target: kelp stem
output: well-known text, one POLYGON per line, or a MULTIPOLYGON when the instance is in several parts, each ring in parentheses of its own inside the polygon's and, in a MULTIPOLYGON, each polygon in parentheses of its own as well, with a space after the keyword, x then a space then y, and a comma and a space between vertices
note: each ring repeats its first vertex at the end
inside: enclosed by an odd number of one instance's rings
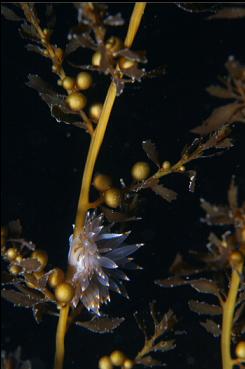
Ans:
POLYGON ((145 8, 147 3, 145 2, 136 2, 131 16, 127 34, 124 43, 125 47, 131 48, 129 47, 131 47, 138 30, 142 17, 144 13, 145 8))
POLYGON ((89 195, 93 172, 96 160, 104 137, 108 122, 111 112, 116 96, 116 85, 112 82, 109 87, 98 125, 92 137, 88 154, 83 175, 82 184, 76 217, 74 234, 74 238, 80 233, 84 224, 85 216, 89 206, 89 195))
POLYGON ((230 286, 228 296, 226 300, 223 305, 223 312, 222 327, 221 342, 222 364, 222 369, 232 369, 234 364, 234 360, 232 359, 231 352, 231 343, 233 320, 236 303, 237 296, 241 279, 240 277, 243 269, 243 261, 236 266, 237 267, 232 269, 232 272, 230 286))
MULTIPOLYGON (((110 116, 116 97, 116 86, 114 82, 111 82, 108 91, 103 107, 102 111, 96 130, 95 130, 91 140, 88 154, 83 175, 81 190, 79 199, 77 212, 76 217, 74 233, 74 238, 80 233, 84 224, 85 216, 87 211, 89 207, 89 195, 91 184, 93 172, 96 161, 100 148, 101 147, 110 116)), ((126 38, 124 43, 126 47, 130 48, 136 35, 141 20, 143 15, 146 3, 135 3, 134 9, 130 21, 126 38)))
POLYGON ((69 305, 65 305, 67 306, 61 308, 59 318, 56 334, 56 349, 55 360, 54 369, 61 369, 63 368, 64 354, 65 350, 64 345, 65 336, 69 311, 69 305))
MULTIPOLYGON (((84 224, 86 213, 90 206, 89 195, 94 168, 99 151, 102 144, 105 133, 116 96, 116 86, 114 82, 111 82, 107 94, 96 130, 92 134, 90 145, 84 170, 78 206, 75 223, 75 227, 73 237, 75 238, 81 231, 84 224)), ((64 360, 64 343, 67 326, 69 310, 69 305, 61 309, 57 328, 56 339, 56 352, 54 369, 62 369, 64 360)), ((124 43, 126 47, 130 48, 136 35, 145 9, 146 3, 138 2, 134 6, 130 21, 126 38, 124 43)))

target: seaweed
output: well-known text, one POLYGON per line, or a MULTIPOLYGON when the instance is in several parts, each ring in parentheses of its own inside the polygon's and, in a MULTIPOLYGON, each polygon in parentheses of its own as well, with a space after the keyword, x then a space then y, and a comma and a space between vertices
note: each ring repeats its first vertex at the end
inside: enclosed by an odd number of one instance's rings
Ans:
MULTIPOLYGON (((128 90, 134 93, 146 87, 148 79, 165 77, 166 72, 172 73, 171 68, 162 65, 145 70, 151 54, 148 50, 143 50, 142 39, 133 47, 136 35, 145 32, 141 25, 146 3, 135 3, 130 20, 125 20, 120 11, 110 14, 110 5, 99 3, 68 3, 77 21, 69 25, 67 35, 57 46, 59 17, 54 3, 43 4, 33 3, 4 3, 1 8, 3 18, 18 23, 18 30, 27 51, 42 56, 43 64, 47 61, 50 68, 50 77, 40 71, 28 74, 26 86, 35 91, 48 108, 49 114, 62 129, 70 128, 90 142, 82 175, 82 180, 72 234, 69 239, 68 260, 66 270, 59 257, 52 259, 51 250, 45 250, 27 238, 29 233, 22 225, 19 219, 7 223, 1 227, 1 247, 4 270, 2 274, 2 298, 16 307, 29 309, 38 325, 46 315, 58 318, 56 336, 55 369, 62 369, 65 364, 65 338, 73 326, 83 334, 112 334, 115 338, 118 330, 123 330, 134 315, 139 329, 144 336, 143 344, 136 338, 137 351, 125 344, 126 350, 117 348, 109 354, 100 357, 98 364, 100 369, 111 369, 115 366, 130 369, 137 365, 145 367, 164 366, 172 350, 179 350, 178 336, 187 332, 176 329, 180 321, 185 321, 182 316, 178 317, 171 306, 162 313, 155 301, 150 303, 149 311, 151 319, 142 319, 141 302, 133 306, 134 313, 116 313, 114 305, 110 303, 110 291, 117 292, 130 301, 132 291, 127 292, 123 282, 130 280, 123 270, 131 272, 143 269, 133 261, 132 254, 144 245, 140 242, 125 245, 125 239, 139 236, 128 230, 132 225, 136 230, 142 217, 142 208, 149 198, 164 199, 163 206, 170 210, 181 198, 181 177, 193 199, 197 181, 204 176, 197 163, 200 159, 225 158, 230 150, 235 151, 237 143, 233 136, 234 126, 245 121, 245 66, 233 56, 229 56, 225 64, 227 76, 218 78, 220 84, 212 84, 206 89, 211 98, 228 102, 223 105, 214 107, 209 116, 190 132, 182 147, 177 147, 175 155, 164 158, 161 146, 139 132, 140 141, 134 144, 142 148, 142 159, 127 167, 127 173, 109 169, 105 173, 98 159, 115 101, 128 90), (104 102, 96 100, 101 78, 110 85, 106 92, 103 84, 104 102), (121 36, 127 23, 128 27, 124 40, 121 36), (169 185, 168 178, 174 179, 169 185), (118 27, 123 29, 120 34, 118 27)), ((208 237, 207 249, 203 251, 189 250, 187 259, 178 252, 169 269, 170 276, 154 281, 158 286, 166 288, 190 286, 194 296, 188 302, 189 310, 204 318, 200 324, 209 334, 221 340, 222 369, 244 368, 245 300, 244 292, 245 222, 245 207, 240 203, 235 177, 232 177, 227 196, 229 204, 221 205, 213 204, 201 197, 201 207, 205 214, 200 223, 213 227, 208 237)), ((245 8, 241 4, 231 5, 216 4, 174 3, 173 8, 189 17, 201 17, 207 22, 243 21, 245 8)), ((1 365, 3 369, 31 369, 31 361, 22 361, 19 347, 15 353, 2 352, 1 365)), ((146 247, 143 255, 150 255, 146 247)), ((119 344, 112 339, 113 346, 119 344)), ((174 141, 168 144, 174 148, 174 141)))

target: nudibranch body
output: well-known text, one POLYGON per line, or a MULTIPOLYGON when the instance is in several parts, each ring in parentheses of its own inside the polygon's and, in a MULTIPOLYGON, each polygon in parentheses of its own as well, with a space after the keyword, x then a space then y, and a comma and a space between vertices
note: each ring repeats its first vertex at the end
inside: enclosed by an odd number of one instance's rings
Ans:
POLYGON ((144 244, 125 245, 124 242, 131 232, 121 233, 110 233, 110 227, 103 226, 103 214, 96 216, 95 211, 89 211, 87 214, 84 227, 79 236, 74 239, 70 236, 70 248, 68 257, 68 261, 70 274, 70 281, 75 289, 75 293, 72 303, 75 308, 80 300, 88 310, 98 314, 102 304, 110 301, 109 290, 112 290, 127 296, 126 291, 122 283, 123 280, 129 280, 127 276, 120 268, 131 269, 138 269, 137 265, 132 262, 132 258, 128 257, 144 244))

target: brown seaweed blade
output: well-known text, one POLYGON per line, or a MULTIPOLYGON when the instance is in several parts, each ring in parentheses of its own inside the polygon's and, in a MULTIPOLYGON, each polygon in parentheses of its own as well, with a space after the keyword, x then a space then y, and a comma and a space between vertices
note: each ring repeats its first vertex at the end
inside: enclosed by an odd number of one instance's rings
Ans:
POLYGON ((140 51, 136 52, 129 49, 121 49, 115 54, 118 56, 122 56, 132 61, 134 61, 138 63, 147 63, 147 58, 145 57, 145 53, 144 51, 140 51))
POLYGON ((69 114, 65 113, 63 109, 56 105, 52 106, 51 107, 51 115, 55 118, 57 122, 62 122, 66 124, 72 125, 82 129, 87 130, 87 125, 83 122, 77 121, 76 116, 75 118, 74 114, 69 114))
POLYGON ((34 52, 42 56, 44 56, 44 49, 38 46, 38 45, 33 44, 29 44, 25 46, 28 51, 34 52))
POLYGON ((169 351, 175 348, 176 347, 175 342, 175 340, 169 340, 167 341, 161 341, 154 346, 154 352, 158 351, 163 352, 169 351))
POLYGON ((160 362, 162 361, 157 360, 150 355, 146 355, 148 356, 144 356, 143 358, 139 358, 135 360, 136 364, 142 365, 146 367, 151 367, 160 366, 164 365, 160 362))
POLYGON ((191 265, 184 261, 183 257, 182 255, 178 253, 175 258, 169 269, 170 273, 174 275, 175 277, 180 276, 187 276, 199 273, 203 270, 199 268, 195 268, 191 265))
POLYGON ((107 333, 112 333, 115 329, 121 325, 121 324, 126 319, 122 317, 120 318, 100 317, 102 318, 95 317, 88 321, 83 322, 81 321, 76 321, 75 324, 87 329, 95 333, 102 333, 100 334, 107 333))
POLYGON ((239 7, 228 7, 226 8, 225 8, 218 10, 215 14, 208 17, 209 20, 216 19, 230 19, 228 20, 243 18, 245 17, 245 8, 239 7))
POLYGON ((76 51, 78 49, 82 47, 83 48, 88 48, 92 50, 96 50, 97 48, 97 46, 91 37, 88 33, 84 33, 82 34, 73 34, 69 35, 70 40, 68 42, 66 45, 65 51, 65 55, 67 56, 72 53, 76 51))
POLYGON ((21 21, 24 19, 18 15, 10 8, 6 6, 1 4, 1 15, 3 15, 6 20, 15 21, 21 21))
POLYGON ((211 334, 215 337, 219 337, 221 333, 220 325, 213 321, 213 320, 208 319, 204 322, 200 322, 201 326, 203 326, 206 330, 207 332, 211 334))
POLYGON ((209 315, 214 316, 222 314, 222 309, 220 306, 216 305, 212 305, 202 301, 190 300, 188 303, 190 310, 200 315, 209 315))
POLYGON ((142 142, 142 147, 146 154, 149 159, 158 167, 160 167, 160 164, 159 155, 156 148, 156 144, 154 143, 150 140, 147 140, 142 142))
POLYGON ((46 103, 50 107, 51 115, 55 118, 57 122, 63 122, 86 130, 87 128, 86 123, 78 121, 80 116, 77 112, 73 112, 73 111, 69 109, 65 102, 66 96, 57 94, 49 85, 49 84, 44 81, 37 75, 28 75, 29 81, 27 82, 27 86, 33 88, 38 92, 40 96, 46 103))
POLYGON ((209 94, 216 97, 224 99, 234 99, 235 97, 232 91, 228 90, 225 88, 218 85, 211 85, 206 89, 209 94))
POLYGON ((39 93, 47 94, 48 95, 54 96, 58 95, 56 93, 49 84, 37 75, 28 74, 28 82, 25 84, 29 87, 32 88, 38 92, 39 93))
POLYGON ((208 118, 199 126, 191 130, 194 133, 201 135, 201 136, 206 135, 218 129, 224 125, 233 123, 232 117, 241 109, 245 106, 243 104, 235 102, 216 108, 208 118))
POLYGON ((171 202, 177 198, 177 193, 174 191, 170 189, 163 186, 164 185, 158 184, 160 185, 156 185, 152 187, 151 186, 152 191, 156 193, 156 194, 160 196, 165 200, 169 202, 171 202))
POLYGON ((219 289, 215 282, 214 281, 203 278, 195 280, 192 280, 189 282, 192 288, 196 289, 197 291, 201 293, 205 293, 217 295, 219 294, 219 289))
POLYGON ((19 33, 22 38, 33 42, 40 43, 40 40, 38 35, 34 27, 30 24, 24 21, 21 25, 19 29, 19 33))
POLYGON ((103 206, 102 209, 103 212, 107 220, 111 223, 116 222, 116 223, 134 221, 139 220, 139 218, 135 216, 130 216, 129 214, 122 212, 113 210, 103 206))
POLYGON ((185 285, 186 283, 185 279, 184 279, 180 277, 177 277, 173 276, 175 277, 171 277, 164 279, 160 280, 156 280, 155 283, 161 287, 170 288, 174 287, 181 286, 185 285))
POLYGON ((121 26, 125 24, 123 23, 125 23, 123 18, 122 17, 121 13, 118 13, 114 15, 109 15, 104 19, 104 23, 105 25, 114 26, 121 26))
POLYGON ((233 222, 229 214, 229 208, 225 206, 221 206, 213 205, 209 203, 205 200, 201 198, 201 205, 202 209, 206 212, 206 217, 205 221, 209 224, 223 225, 228 224, 228 225, 233 223, 233 222))
POLYGON ((204 278, 196 279, 188 280, 190 279, 182 279, 184 278, 173 276, 175 277, 170 277, 166 279, 160 280, 156 280, 155 283, 160 286, 165 288, 182 286, 185 285, 189 285, 197 291, 201 293, 214 294, 212 295, 218 296, 219 294, 219 289, 215 282, 204 278))
POLYGON ((9 290, 3 289, 1 292, 1 296, 6 300, 12 303, 16 306, 29 308, 32 307, 41 302, 44 301, 38 294, 35 298, 33 295, 31 295, 26 293, 26 294, 13 290, 9 290))
POLYGON ((48 308, 48 304, 42 303, 38 304, 37 304, 32 307, 32 310, 35 321, 39 324, 42 320, 43 316, 45 313, 50 314, 50 312, 48 308))

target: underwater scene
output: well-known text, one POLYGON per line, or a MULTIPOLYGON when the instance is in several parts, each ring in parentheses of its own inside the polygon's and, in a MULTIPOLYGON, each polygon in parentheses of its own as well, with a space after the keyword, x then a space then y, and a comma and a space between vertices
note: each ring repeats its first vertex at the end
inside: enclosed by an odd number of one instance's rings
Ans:
POLYGON ((243 3, 23 3, 2 3, 1 64, 2 165, 1 276, 1 324, 2 330, 1 369, 127 369, 138 368, 199 369, 245 369, 245 363, 245 103, 245 7, 243 3))

